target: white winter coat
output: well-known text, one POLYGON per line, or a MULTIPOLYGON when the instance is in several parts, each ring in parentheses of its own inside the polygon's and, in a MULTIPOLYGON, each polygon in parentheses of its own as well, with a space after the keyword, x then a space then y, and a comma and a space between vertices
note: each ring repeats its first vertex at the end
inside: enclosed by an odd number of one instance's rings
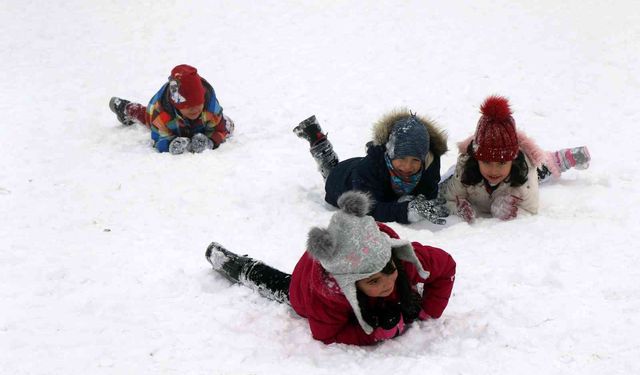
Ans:
POLYGON ((547 153, 543 151, 536 145, 523 132, 518 132, 518 137, 520 149, 524 154, 526 163, 528 167, 528 179, 526 183, 518 187, 513 187, 507 182, 502 183, 491 193, 486 189, 484 181, 474 185, 465 185, 460 181, 462 174, 462 169, 466 160, 470 157, 466 152, 468 146, 472 139, 471 137, 458 144, 460 152, 453 175, 446 179, 440 186, 440 195, 447 200, 447 206, 453 214, 457 211, 457 198, 463 198, 468 200, 479 214, 491 214, 491 206, 496 197, 506 194, 513 195, 522 199, 518 205, 518 216, 524 210, 535 215, 538 211, 539 198, 537 168, 545 164, 554 175, 558 175, 559 171, 547 153))

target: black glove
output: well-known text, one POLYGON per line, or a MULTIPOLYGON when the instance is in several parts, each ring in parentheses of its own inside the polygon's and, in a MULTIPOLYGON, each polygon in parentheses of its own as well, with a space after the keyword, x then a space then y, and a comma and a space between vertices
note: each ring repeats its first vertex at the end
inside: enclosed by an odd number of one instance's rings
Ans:
POLYGON ((169 145, 169 152, 174 155, 181 154, 188 150, 189 148, 190 142, 189 138, 185 137, 178 137, 174 139, 173 139, 169 145))
POLYGON ((378 326, 386 330, 392 329, 397 326, 400 321, 401 315, 401 307, 399 303, 391 304, 386 306, 382 309, 378 311, 378 326))
POLYGON ((408 216, 411 217, 420 217, 418 218, 426 219, 435 224, 442 225, 446 223, 446 220, 441 219, 449 215, 449 211, 445 205, 446 204, 446 200, 442 198, 438 198, 430 200, 427 200, 424 196, 420 194, 413 200, 409 204, 408 208, 409 212, 408 216))
POLYGON ((199 153, 207 149, 214 149, 214 144, 212 140, 201 133, 197 133, 191 138, 191 142, 190 147, 191 151, 195 153, 199 153))

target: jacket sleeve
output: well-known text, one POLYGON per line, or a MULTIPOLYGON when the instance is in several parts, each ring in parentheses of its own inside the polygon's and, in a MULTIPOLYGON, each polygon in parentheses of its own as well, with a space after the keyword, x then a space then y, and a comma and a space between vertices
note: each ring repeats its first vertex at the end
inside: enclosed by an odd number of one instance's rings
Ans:
POLYGON ((213 125, 215 123, 213 122, 208 126, 206 135, 214 142, 215 147, 217 147, 226 140, 229 134, 227 127, 227 118, 221 114, 218 120, 217 124, 213 125))
POLYGON ((207 105, 205 116, 205 135, 214 142, 214 147, 218 147, 222 143, 223 143, 229 134, 226 122, 227 120, 223 114, 223 110, 216 97, 215 93, 212 88, 209 98, 209 101, 207 105))
POLYGON ((526 183, 516 188, 513 188, 512 194, 522 199, 518 205, 518 215, 524 210, 532 214, 537 214, 539 205, 539 188, 537 170, 527 158, 526 161, 529 169, 527 177, 528 179, 526 183))
POLYGON ((328 306, 319 301, 315 307, 313 314, 308 319, 311 332, 314 338, 326 344, 335 343, 339 343, 364 346, 375 344, 376 342, 372 335, 367 335, 356 320, 350 305, 347 304, 343 306, 332 304, 328 306))
POLYGON ((440 186, 440 190, 439 194, 447 201, 446 205, 451 213, 455 213, 457 209, 457 198, 461 198, 468 199, 468 193, 466 187, 461 183, 462 168, 464 161, 464 156, 462 155, 458 157, 454 173, 445 180, 440 186))
POLYGON ((423 311, 433 318, 439 318, 442 314, 448 303, 452 290, 455 278, 456 264, 452 257, 448 253, 441 249, 423 245, 417 242, 412 242, 416 255, 425 269, 430 272, 429 276, 424 282, 424 287, 422 305, 423 311))
POLYGON ((159 112, 151 107, 150 111, 152 111, 149 115, 151 119, 151 136, 154 142, 154 147, 160 152, 168 152, 171 141, 176 138, 172 131, 168 128, 167 124, 171 121, 171 117, 168 113, 163 111, 159 112))

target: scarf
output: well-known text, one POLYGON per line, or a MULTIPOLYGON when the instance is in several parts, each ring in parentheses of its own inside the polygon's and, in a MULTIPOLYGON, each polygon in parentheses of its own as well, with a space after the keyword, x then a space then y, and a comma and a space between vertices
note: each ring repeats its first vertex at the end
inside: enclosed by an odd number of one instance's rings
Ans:
POLYGON ((399 196, 405 195, 411 193, 417 185, 421 178, 423 172, 422 168, 415 174, 408 177, 404 177, 397 173, 393 167, 391 160, 386 153, 384 156, 387 167, 390 174, 391 184, 393 191, 399 196))

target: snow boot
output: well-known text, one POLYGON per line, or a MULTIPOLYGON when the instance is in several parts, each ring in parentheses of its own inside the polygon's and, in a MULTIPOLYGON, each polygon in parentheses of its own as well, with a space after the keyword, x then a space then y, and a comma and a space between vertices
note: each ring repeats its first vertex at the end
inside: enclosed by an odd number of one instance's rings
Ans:
POLYGON ((330 173, 333 168, 338 164, 339 160, 338 156, 333 149, 331 142, 325 138, 325 139, 316 144, 311 147, 310 152, 317 164, 322 177, 326 180, 330 173))
POLYGON ((116 114, 118 121, 122 123, 123 125, 128 126, 134 124, 134 120, 129 116, 128 116, 126 112, 126 108, 131 102, 117 97, 112 97, 109 102, 109 107, 112 112, 116 114))
POLYGON ((322 133, 322 130, 314 114, 303 121, 293 129, 293 132, 300 138, 307 140, 310 144, 311 147, 322 141, 326 139, 326 135, 322 133))
POLYGON ((207 249, 205 255, 207 259, 214 269, 231 281, 235 283, 240 283, 245 278, 246 272, 256 261, 246 256, 240 256, 232 252, 227 250, 221 245, 215 242, 212 242, 207 249))
POLYGON ((589 163, 591 159, 587 146, 582 146, 578 147, 563 149, 559 150, 553 153, 553 157, 561 172, 563 172, 571 168, 575 168, 581 170, 587 169, 589 167, 589 163))
POLYGON ((291 275, 280 271, 247 256, 240 256, 226 249, 221 245, 213 241, 207 249, 205 255, 207 259, 214 269, 232 282, 242 284, 256 291, 263 296, 281 303, 289 303, 289 290, 291 275))

